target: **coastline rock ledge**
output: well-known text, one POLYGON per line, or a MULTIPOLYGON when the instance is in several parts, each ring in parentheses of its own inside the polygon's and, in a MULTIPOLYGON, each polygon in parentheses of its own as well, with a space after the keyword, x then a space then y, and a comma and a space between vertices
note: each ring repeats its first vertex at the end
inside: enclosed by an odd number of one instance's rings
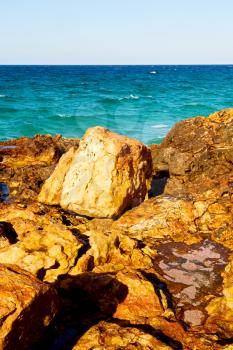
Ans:
POLYGON ((205 117, 192 118, 181 121, 174 126, 160 145, 145 146, 141 143, 99 127, 89 129, 80 142, 76 139, 65 139, 61 136, 39 135, 34 137, 0 142, 0 350, 40 350, 155 350, 233 350, 233 109, 227 109, 205 117), (57 298, 59 302, 58 314, 50 324, 57 311, 57 298), (42 337, 44 328, 48 325, 46 332, 42 337))
POLYGON ((152 166, 151 152, 145 145, 138 141, 112 132, 107 129, 101 127, 89 128, 80 142, 79 148, 75 151, 71 149, 61 158, 54 172, 43 186, 38 198, 40 202, 52 205, 60 204, 63 209, 70 210, 79 214, 91 217, 118 217, 125 210, 140 204, 146 197, 151 182, 152 166))

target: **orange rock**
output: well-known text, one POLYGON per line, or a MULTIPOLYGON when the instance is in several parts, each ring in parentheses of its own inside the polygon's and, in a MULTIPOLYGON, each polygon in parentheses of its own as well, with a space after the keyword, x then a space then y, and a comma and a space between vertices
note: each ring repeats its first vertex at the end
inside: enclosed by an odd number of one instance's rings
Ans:
POLYGON ((52 282, 56 281, 59 275, 67 274, 76 264, 76 260, 79 250, 83 245, 72 233, 68 228, 57 219, 50 212, 46 214, 45 210, 37 208, 36 204, 20 209, 20 205, 2 205, 0 213, 0 220, 8 223, 12 228, 16 235, 16 240, 0 248, 0 263, 15 264, 28 271, 36 275, 45 281, 52 282))
POLYGON ((1 321, 0 332, 0 348, 8 350, 13 349, 32 349, 32 346, 44 332, 45 327, 47 327, 53 319, 58 310, 58 300, 56 292, 52 288, 38 280, 31 274, 22 270, 15 265, 4 265, 0 264, 0 317, 1 321))
POLYGON ((32 138, 23 137, 15 140, 0 142, 0 165, 1 181, 8 185, 10 198, 13 198, 19 201, 23 199, 29 201, 36 198, 40 190, 42 183, 50 176, 54 169, 55 164, 57 163, 60 157, 64 152, 68 151, 71 146, 78 147, 79 139, 67 139, 63 138, 59 135, 53 137, 50 135, 38 135, 32 138))
POLYGON ((233 122, 233 109, 226 109, 211 115, 207 118, 199 117, 187 119, 177 123, 167 135, 161 145, 156 148, 152 147, 153 170, 155 175, 159 175, 161 171, 167 172, 169 176, 165 189, 165 193, 177 196, 191 196, 196 199, 201 198, 203 193, 209 191, 208 198, 218 198, 224 193, 231 192, 231 184, 233 180, 233 148, 232 144, 233 122))
MULTIPOLYGON (((156 287, 150 282, 139 272, 132 270, 123 272, 119 272, 116 276, 117 280, 121 283, 126 286, 128 290, 126 298, 118 305, 113 317, 124 320, 134 320, 138 323, 145 323, 145 318, 153 318, 157 316, 162 316, 165 310, 162 306, 159 298, 156 292, 156 287)), ((157 292, 159 293, 159 289, 157 292)))
POLYGON ((91 349, 106 350, 114 350, 118 349, 133 350, 152 350, 150 349, 159 350, 172 350, 173 348, 163 343, 155 337, 142 329, 138 329, 132 326, 121 326, 116 323, 101 321, 96 325, 89 329, 78 341, 72 350, 87 350, 91 349))

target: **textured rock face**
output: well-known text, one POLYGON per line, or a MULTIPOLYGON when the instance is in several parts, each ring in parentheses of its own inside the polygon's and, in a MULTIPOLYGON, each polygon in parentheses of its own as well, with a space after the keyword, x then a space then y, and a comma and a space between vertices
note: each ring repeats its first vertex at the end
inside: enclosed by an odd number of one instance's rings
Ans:
POLYGON ((232 308, 233 300, 233 281, 232 274, 233 262, 231 257, 230 263, 226 267, 222 275, 223 279, 222 288, 222 295, 218 297, 213 298, 209 303, 206 309, 208 316, 205 326, 208 332, 213 331, 219 334, 222 338, 227 339, 231 339, 233 334, 233 312, 232 308))
POLYGON ((50 204, 59 205, 61 200, 61 194, 63 186, 64 179, 73 159, 75 153, 75 149, 73 147, 61 157, 58 164, 55 169, 51 176, 46 180, 38 197, 38 201, 43 203, 50 204))
MULTIPOLYGON (((63 185, 58 188, 62 188, 60 205, 65 209, 71 210, 80 214, 92 217, 111 217, 118 216, 127 208, 137 205, 145 199, 147 193, 151 174, 151 157, 150 152, 146 146, 139 142, 123 136, 115 134, 106 129, 100 127, 96 127, 88 130, 81 141, 79 148, 75 153, 71 164, 66 173, 63 185)), ((54 178, 48 181, 40 194, 39 199, 49 204, 55 204, 57 198, 54 193, 50 194, 49 191, 56 192, 58 187, 54 182, 54 178)), ((60 163, 55 173, 59 174, 61 170, 63 174, 58 176, 62 179, 66 168, 60 163)))
POLYGON ((220 112, 214 113, 207 118, 199 117, 185 120, 178 123, 173 127, 159 147, 152 148, 153 170, 155 175, 161 172, 169 172, 170 177, 165 188, 165 193, 179 196, 186 195, 201 199, 202 194, 208 191, 208 197, 219 197, 224 193, 228 192, 232 193, 233 167, 233 148, 232 144, 233 126, 233 109, 227 109, 220 112))
POLYGON ((37 205, 32 205, 27 208, 20 208, 20 206, 11 204, 13 205, 2 205, 0 213, 0 221, 4 221, 12 228, 7 238, 5 234, 5 241, 8 240, 0 249, 0 263, 15 264, 28 271, 36 275, 45 281, 52 282, 56 281, 59 275, 67 274, 76 264, 76 260, 79 250, 83 245, 72 233, 57 217, 59 214, 55 211, 54 213, 48 212, 44 209, 37 205), (14 238, 13 234, 17 236, 14 238))
POLYGON ((150 350, 154 349, 167 350, 172 350, 173 348, 169 346, 164 344, 157 339, 151 335, 142 330, 132 327, 122 327, 118 324, 110 323, 103 321, 92 327, 85 335, 81 337, 77 343, 73 348, 73 350, 90 350, 88 349, 111 350, 119 349, 132 350, 136 349, 143 350, 150 350))
POLYGON ((205 309, 208 303, 208 296, 222 296, 222 278, 221 274, 228 263, 228 259, 231 252, 230 250, 209 240, 205 240, 197 244, 189 245, 182 243, 174 243, 161 244, 158 248, 158 255, 154 262, 154 269, 161 275, 173 296, 173 300, 176 311, 176 316, 190 326, 203 326, 207 317, 207 314, 205 309))
POLYGON ((56 164, 62 154, 67 151, 68 151, 71 146, 78 147, 79 141, 78 139, 67 139, 63 138, 59 135, 53 137, 49 135, 38 135, 33 138, 26 138, 26 137, 10 141, 0 142, 0 183, 7 183, 10 191, 10 196, 17 200, 20 198, 26 200, 31 200, 36 198, 44 181, 48 178, 53 171, 56 164))
POLYGON ((192 240, 194 243, 199 237, 192 234, 197 232, 196 226, 194 221, 196 217, 194 209, 193 202, 185 199, 181 199, 169 196, 159 196, 145 201, 139 206, 127 212, 116 221, 112 225, 111 229, 117 232, 122 231, 131 237, 144 241, 151 238, 155 241, 155 240, 159 241, 171 238, 179 241, 188 240, 192 240), (183 232, 187 232, 185 236, 183 232))
POLYGON ((143 275, 138 272, 133 270, 130 270, 125 272, 119 272, 116 276, 119 282, 126 286, 127 286, 127 295, 123 302, 119 303, 113 317, 124 320, 135 320, 140 323, 145 323, 145 318, 154 318, 158 316, 162 316, 165 310, 164 310, 159 298, 155 291, 153 284, 146 279, 143 275))
POLYGON ((45 326, 48 326, 58 311, 58 300, 56 292, 51 288, 38 280, 32 275, 24 271, 13 265, 4 265, 0 264, 0 317, 1 321, 0 332, 0 348, 5 350, 18 349, 32 349, 33 344, 43 334, 45 326))

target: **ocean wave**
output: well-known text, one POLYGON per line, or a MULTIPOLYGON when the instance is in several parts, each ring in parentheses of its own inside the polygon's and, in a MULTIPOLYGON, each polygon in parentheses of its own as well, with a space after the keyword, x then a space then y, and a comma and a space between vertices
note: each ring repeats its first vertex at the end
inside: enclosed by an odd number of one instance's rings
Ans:
MULTIPOLYGON (((99 100, 97 101, 103 103, 107 103, 111 104, 116 103, 116 104, 123 101, 128 100, 136 100, 140 99, 140 96, 135 95, 131 94, 131 95, 120 97, 106 97, 102 98, 99 100)), ((152 95, 151 97, 147 96, 149 97, 147 98, 152 98, 152 95)))
POLYGON ((150 74, 157 74, 157 72, 155 71, 151 71, 150 74))
POLYGON ((203 110, 204 109, 211 109, 210 105, 208 104, 204 104, 196 102, 192 102, 182 105, 182 108, 192 109, 196 109, 198 108, 203 110))
POLYGON ((142 98, 143 99, 153 99, 153 96, 151 95, 144 95, 146 96, 141 95, 141 96, 130 94, 130 95, 122 97, 107 97, 99 99, 97 102, 106 103, 118 103, 122 101, 129 100, 138 100, 142 98))
POLYGON ((7 96, 3 94, 0 94, 0 98, 3 98, 7 96))
POLYGON ((122 98, 119 98, 119 100, 137 100, 141 97, 136 95, 131 94, 128 96, 126 96, 122 98))
POLYGON ((153 128, 168 128, 168 125, 166 124, 156 124, 151 126, 153 128))
POLYGON ((58 113, 57 116, 61 118, 69 118, 72 116, 67 114, 62 113, 58 113))

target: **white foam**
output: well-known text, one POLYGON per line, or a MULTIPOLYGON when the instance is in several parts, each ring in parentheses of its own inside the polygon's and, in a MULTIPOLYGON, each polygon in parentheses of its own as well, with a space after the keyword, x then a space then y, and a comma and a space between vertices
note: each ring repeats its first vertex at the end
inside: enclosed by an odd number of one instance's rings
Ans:
POLYGON ((153 128, 166 128, 169 126, 166 124, 156 124, 151 126, 153 128))
POLYGON ((6 95, 0 94, 0 98, 2 98, 6 97, 6 95))
POLYGON ((126 100, 124 99, 130 100, 128 99, 136 100, 140 98, 140 97, 136 95, 130 94, 131 95, 118 99, 121 100, 126 100))
POLYGON ((62 118, 69 118, 72 116, 64 114, 60 113, 59 113, 56 115, 62 118))
POLYGON ((139 99, 139 96, 133 95, 131 93, 130 98, 131 99, 139 99))
POLYGON ((156 74, 158 72, 154 71, 151 71, 150 74, 156 74))

